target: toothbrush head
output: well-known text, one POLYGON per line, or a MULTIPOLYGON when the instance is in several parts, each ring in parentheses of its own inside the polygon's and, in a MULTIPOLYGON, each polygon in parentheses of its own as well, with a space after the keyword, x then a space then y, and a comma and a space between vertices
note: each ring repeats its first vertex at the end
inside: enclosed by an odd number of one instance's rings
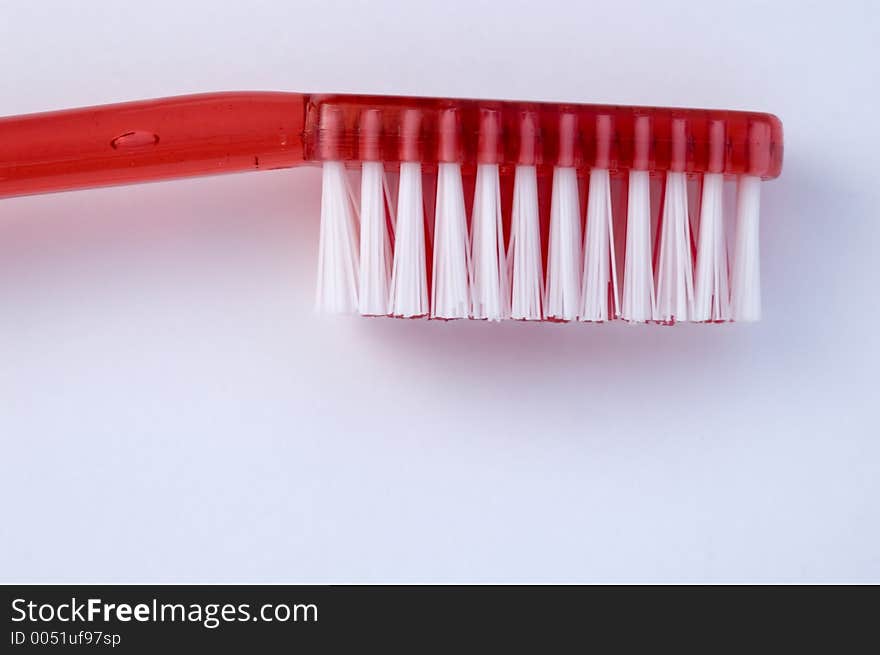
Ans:
POLYGON ((634 323, 755 321, 760 317, 758 214, 760 182, 780 175, 783 155, 782 124, 775 116, 763 113, 714 110, 366 96, 314 95, 307 99, 303 146, 304 160, 325 166, 316 306, 317 310, 415 318, 602 322, 619 319, 634 323), (735 239, 731 254, 726 243, 723 191, 726 180, 738 184, 735 239), (360 200, 355 200, 345 169, 361 169, 360 200), (397 175, 396 207, 389 176, 397 175))

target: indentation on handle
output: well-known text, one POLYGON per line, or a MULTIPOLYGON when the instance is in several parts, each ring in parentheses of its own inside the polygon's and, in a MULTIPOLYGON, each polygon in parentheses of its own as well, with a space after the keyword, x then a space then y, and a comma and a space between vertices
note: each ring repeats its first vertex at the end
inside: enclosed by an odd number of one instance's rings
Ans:
POLYGON ((159 143, 159 135, 150 131, 140 130, 133 130, 120 135, 113 139, 110 144, 113 149, 120 150, 136 149, 154 146, 159 143))

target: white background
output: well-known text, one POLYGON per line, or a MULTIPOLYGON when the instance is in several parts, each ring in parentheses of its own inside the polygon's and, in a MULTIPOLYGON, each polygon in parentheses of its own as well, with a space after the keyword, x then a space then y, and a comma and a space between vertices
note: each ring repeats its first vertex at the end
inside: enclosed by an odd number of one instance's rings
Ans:
POLYGON ((782 178, 763 186, 762 254, 765 320, 756 326, 649 328, 319 319, 312 314, 320 172, 311 168, 7 200, 0 210, 0 581, 282 582, 453 581, 880 581, 880 431, 878 427, 878 100, 880 5, 873 2, 404 2, 108 1, 4 0, 0 6, 0 115, 201 91, 253 89, 382 93, 715 107, 772 111, 785 122, 787 154, 782 178))

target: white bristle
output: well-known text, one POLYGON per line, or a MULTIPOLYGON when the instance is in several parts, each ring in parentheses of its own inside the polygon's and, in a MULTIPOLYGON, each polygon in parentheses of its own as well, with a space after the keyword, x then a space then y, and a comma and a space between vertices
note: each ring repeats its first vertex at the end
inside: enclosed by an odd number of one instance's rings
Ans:
POLYGON ((437 195, 435 216, 431 307, 431 316, 435 318, 450 319, 467 318, 470 310, 469 282, 470 276, 467 223, 460 163, 440 163, 438 167, 437 195))
POLYGON ((746 175, 739 178, 737 193, 737 216, 735 232, 735 244, 731 282, 731 316, 734 321, 751 322, 761 320, 760 262, 759 257, 759 235, 760 177, 746 175))
POLYGON ((600 322, 615 318, 618 314, 618 292, 614 245, 611 198, 610 177, 608 169, 592 169, 590 173, 589 192, 587 206, 584 249, 584 266, 580 308, 577 318, 582 321, 600 322))
POLYGON ((581 232, 580 211, 576 170, 572 167, 554 167, 553 178, 548 254, 548 264, 545 312, 547 318, 569 321, 575 319, 578 308, 582 261, 581 252, 581 232))
POLYGON ((631 322, 642 323, 653 319, 655 303, 654 285, 651 252, 651 209, 649 172, 642 170, 631 170, 629 176, 625 256, 625 266, 621 315, 623 319, 631 322))
POLYGON ((515 171, 510 241, 508 252, 508 266, 511 278, 512 295, 511 306, 511 318, 522 320, 542 320, 543 272, 536 167, 532 165, 518 165, 515 171))
POLYGON ((686 173, 681 172, 667 171, 665 194, 660 228, 656 303, 657 311, 655 319, 664 323, 688 320, 692 312, 693 296, 693 270, 690 229, 688 213, 686 173))
POLYGON ((357 221, 349 184, 343 162, 326 160, 323 164, 321 211, 316 294, 316 311, 324 313, 352 313, 358 310, 358 246, 357 221))
POLYGON ((501 320, 508 316, 508 287, 506 266, 504 262, 504 245, 500 195, 499 169, 497 164, 478 164, 477 171, 471 238, 472 284, 472 317, 476 319, 501 320))
POLYGON ((426 257, 421 163, 415 162, 402 162, 400 166, 399 188, 391 285, 389 314, 399 317, 416 317, 428 315, 428 299, 426 269, 426 257))
POLYGON ((706 173, 703 178, 702 198, 700 208, 699 234, 695 278, 695 293, 692 320, 703 322, 711 321, 716 322, 729 320, 728 259, 723 214, 723 173, 706 173))
POLYGON ((362 162, 360 217, 360 267, 359 310, 362 315, 378 316, 388 314, 388 293, 391 271, 391 248, 388 230, 388 193, 384 167, 381 162, 362 162))

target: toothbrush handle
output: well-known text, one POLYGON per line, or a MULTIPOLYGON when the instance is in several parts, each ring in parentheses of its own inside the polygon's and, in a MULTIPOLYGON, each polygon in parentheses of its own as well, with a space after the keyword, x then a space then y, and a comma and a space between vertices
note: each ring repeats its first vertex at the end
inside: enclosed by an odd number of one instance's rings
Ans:
POLYGON ((258 92, 231 92, 194 95, 0 118, 0 197, 23 195, 230 172, 290 167, 303 163, 303 132, 308 96, 294 93, 258 92))

